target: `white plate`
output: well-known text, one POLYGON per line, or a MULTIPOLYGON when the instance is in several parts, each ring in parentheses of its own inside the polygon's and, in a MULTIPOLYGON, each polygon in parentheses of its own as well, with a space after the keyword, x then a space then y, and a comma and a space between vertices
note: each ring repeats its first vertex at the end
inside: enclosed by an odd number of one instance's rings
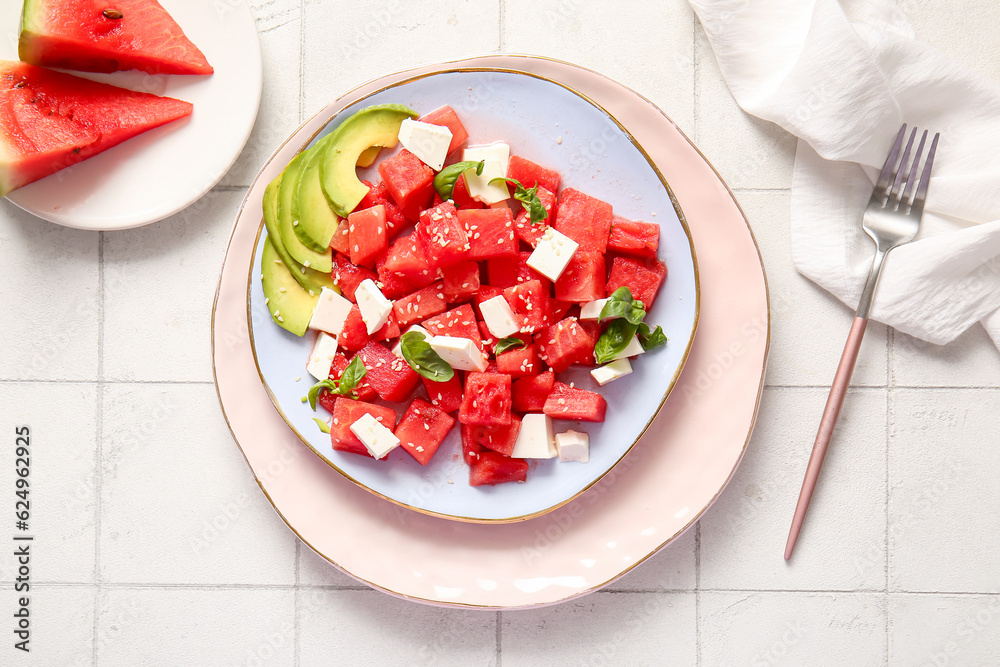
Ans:
MULTIPOLYGON (((259 42, 254 20, 247 5, 240 0, 160 0, 162 4, 212 64, 216 72, 208 77, 153 75, 135 71, 100 74, 71 72, 80 76, 134 90, 181 99, 195 104, 192 116, 142 134, 92 158, 10 193, 7 198, 22 209, 55 223, 86 230, 111 230, 135 227, 161 220, 183 209, 208 192, 224 176, 240 154, 253 128, 260 102, 262 86, 262 68, 259 42)), ((7 37, 0 44, 0 59, 17 60, 17 43, 20 21, 20 3, 8 1, 0 12, 0 33, 7 37)))

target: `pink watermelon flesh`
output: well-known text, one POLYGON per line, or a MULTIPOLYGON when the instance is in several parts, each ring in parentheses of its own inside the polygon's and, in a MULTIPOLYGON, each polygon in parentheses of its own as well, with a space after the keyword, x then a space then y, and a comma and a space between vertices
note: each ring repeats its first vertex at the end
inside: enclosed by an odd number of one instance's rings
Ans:
POLYGON ((191 114, 193 106, 187 102, 124 89, 21 63, 0 61, 0 196, 92 156, 146 131, 191 114))
POLYGON ((180 27, 156 0, 25 0, 19 44, 19 55, 23 61, 42 66, 92 72, 109 72, 135 69, 154 74, 174 74, 205 75, 214 71, 202 52, 187 38, 180 27))

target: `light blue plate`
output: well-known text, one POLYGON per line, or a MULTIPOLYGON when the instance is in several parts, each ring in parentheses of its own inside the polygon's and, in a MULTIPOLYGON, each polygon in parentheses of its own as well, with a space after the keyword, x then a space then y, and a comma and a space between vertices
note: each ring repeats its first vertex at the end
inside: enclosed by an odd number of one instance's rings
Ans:
MULTIPOLYGON (((455 108, 470 134, 470 145, 502 141, 511 145, 511 152, 560 172, 564 184, 611 203, 617 216, 660 223, 660 257, 670 272, 646 321, 663 326, 670 343, 635 359, 632 374, 599 389, 586 368, 573 368, 559 378, 578 387, 600 391, 608 400, 607 421, 597 424, 555 420, 555 432, 573 429, 591 434, 590 463, 561 463, 556 459, 532 462, 526 483, 481 487, 468 486, 468 466, 463 461, 457 423, 429 465, 421 466, 399 447, 382 461, 332 450, 329 436, 320 431, 312 418, 330 418, 321 407, 315 414, 302 400, 313 380, 304 370, 314 334, 299 338, 271 323, 260 281, 263 231, 257 245, 249 290, 249 305, 254 353, 264 384, 286 422, 312 450, 345 476, 378 495, 414 510, 454 519, 481 522, 511 522, 537 516, 570 501, 612 469, 636 443, 662 405, 679 376, 696 331, 699 301, 697 269, 692 242, 666 184, 628 132, 593 102, 559 84, 524 73, 489 70, 439 73, 389 87, 339 111, 313 143, 364 106, 400 102, 423 114, 446 104, 455 108)), ((301 129, 290 141, 309 141, 301 129)))

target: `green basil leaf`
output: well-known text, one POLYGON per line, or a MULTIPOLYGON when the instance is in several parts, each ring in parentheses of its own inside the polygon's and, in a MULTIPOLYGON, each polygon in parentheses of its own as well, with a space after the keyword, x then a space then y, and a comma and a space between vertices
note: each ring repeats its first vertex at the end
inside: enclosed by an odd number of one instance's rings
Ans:
POLYGON ((497 344, 495 350, 495 355, 498 356, 503 353, 510 350, 525 347, 526 343, 521 338, 513 336, 502 338, 497 344))
POLYGON ((317 405, 317 401, 319 394, 322 389, 326 389, 332 392, 336 393, 337 389, 337 385, 336 381, 328 378, 328 379, 318 382, 309 389, 307 396, 310 406, 315 412, 317 405))
POLYGON ((322 432, 329 434, 331 431, 329 424, 322 420, 318 418, 313 418, 316 423, 322 432))
POLYGON ((603 364, 611 361, 625 349, 636 333, 638 326, 623 318, 613 320, 601 335, 595 346, 595 358, 598 364, 603 364))
POLYGON ((648 351, 659 347, 666 344, 668 340, 663 331, 661 326, 657 326, 651 332, 648 324, 643 323, 638 326, 637 335, 644 350, 648 351))
POLYGON ((454 378, 454 371, 451 366, 440 357, 427 342, 424 334, 417 332, 409 332, 401 336, 400 343, 403 358, 415 372, 428 379, 435 382, 444 382, 454 378))
POLYGON ((525 188, 517 179, 511 178, 498 177, 491 180, 490 183, 493 184, 499 181, 515 185, 514 198, 521 201, 528 213, 532 224, 541 224, 548 217, 548 213, 537 195, 538 184, 531 188, 525 188))
POLYGON ((475 168, 477 175, 481 175, 484 167, 485 161, 473 162, 475 161, 463 161, 444 167, 435 177, 433 181, 433 186, 441 198, 446 200, 451 198, 456 183, 459 177, 468 170, 475 168))
MULTIPOLYGON (((352 360, 343 373, 338 383, 337 393, 343 396, 349 396, 365 376, 367 374, 367 370, 360 355, 356 355, 352 360)), ((356 398, 354 395, 349 397, 356 398)))
POLYGON ((600 314, 600 321, 613 318, 623 318, 632 324, 637 325, 642 322, 646 314, 643 303, 633 299, 630 290, 626 285, 614 291, 607 300, 600 314))

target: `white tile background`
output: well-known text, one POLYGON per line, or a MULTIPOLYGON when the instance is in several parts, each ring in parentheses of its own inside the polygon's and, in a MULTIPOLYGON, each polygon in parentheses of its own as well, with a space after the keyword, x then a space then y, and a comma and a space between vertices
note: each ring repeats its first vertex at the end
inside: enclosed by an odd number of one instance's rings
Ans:
MULTIPOLYGON (((36 558, 33 564, 33 649, 29 657, 12 650, 10 630, 0 628, 1 665, 686 665, 1000 665, 1000 425, 1000 357, 981 331, 971 331, 947 348, 932 347, 877 325, 870 328, 851 393, 795 561, 787 566, 779 556, 818 419, 852 313, 792 270, 788 243, 789 195, 794 140, 780 129, 742 114, 727 91, 701 29, 684 0, 443 1, 252 0, 264 51, 265 91, 257 126, 244 154, 220 186, 190 210, 148 228, 118 233, 86 233, 50 226, 0 201, 0 290, 5 312, 0 335, 0 433, 24 422, 33 426, 36 558), (757 432, 738 474, 699 527, 606 590, 552 609, 501 613, 434 609, 389 598, 339 574, 292 537, 263 498, 225 427, 210 380, 209 309, 234 211, 260 164, 290 131, 337 93, 383 72, 436 60, 497 51, 538 53, 580 63, 610 75, 653 99, 691 135, 736 191, 762 247, 774 304, 772 357, 757 432)), ((1000 79, 1000 5, 992 0, 900 0, 922 38, 988 76, 1000 79)), ((0 555, 0 614, 13 609, 14 559, 0 555)), ((12 487, 11 466, 0 464, 0 490, 12 487)))

